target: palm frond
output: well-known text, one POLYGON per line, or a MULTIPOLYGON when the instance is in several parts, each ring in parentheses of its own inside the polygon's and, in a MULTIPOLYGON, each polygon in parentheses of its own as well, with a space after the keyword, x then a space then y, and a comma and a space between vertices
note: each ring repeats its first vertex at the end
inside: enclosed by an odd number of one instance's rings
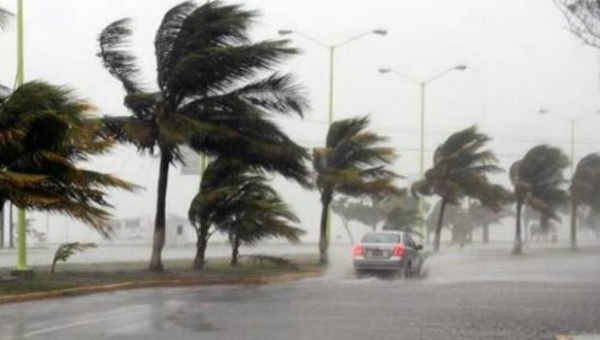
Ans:
POLYGON ((308 107, 308 103, 303 88, 296 82, 291 74, 287 74, 281 75, 276 73, 266 78, 255 81, 231 92, 223 96, 240 98, 252 105, 263 109, 270 112, 286 113, 293 112, 303 116, 304 112, 308 107))
POLYGON ((364 116, 366 117, 348 119, 336 121, 331 124, 328 131, 326 142, 326 148, 333 148, 343 141, 350 139, 354 136, 359 135, 368 125, 370 121, 369 116, 364 116))
POLYGON ((7 10, 3 8, 0 8, 0 30, 5 31, 11 23, 12 20, 14 16, 14 14, 7 10))
POLYGON ((138 67, 136 58, 130 50, 131 46, 131 37, 133 32, 130 26, 132 20, 125 18, 114 22, 107 26, 101 33, 99 37, 99 50, 98 55, 101 59, 104 66, 111 74, 120 81, 128 93, 132 93, 141 92, 140 77, 140 71, 138 67))
POLYGON ((155 38, 155 50, 158 68, 158 78, 160 87, 163 88, 167 81, 167 77, 171 72, 173 67, 171 61, 177 52, 174 48, 175 43, 182 43, 179 34, 184 22, 188 17, 198 6, 192 1, 186 1, 170 9, 165 15, 157 31, 155 38))

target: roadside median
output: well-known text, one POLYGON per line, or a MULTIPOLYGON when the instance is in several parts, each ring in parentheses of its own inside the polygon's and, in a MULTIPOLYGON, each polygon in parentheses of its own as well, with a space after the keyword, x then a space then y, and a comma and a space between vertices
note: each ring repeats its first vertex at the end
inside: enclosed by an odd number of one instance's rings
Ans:
POLYGON ((321 269, 313 259, 305 256, 294 260, 298 265, 292 268, 244 263, 238 267, 230 267, 225 259, 212 259, 203 270, 197 271, 189 268, 189 260, 178 260, 166 262, 168 271, 157 273, 139 269, 143 267, 144 263, 109 263, 89 265, 83 264, 64 264, 55 275, 48 274, 48 268, 43 266, 34 268, 35 272, 34 278, 29 280, 3 277, 0 281, 0 304, 21 302, 45 299, 76 296, 97 293, 136 289, 164 287, 185 287, 219 285, 260 285, 286 282, 321 276, 321 269))

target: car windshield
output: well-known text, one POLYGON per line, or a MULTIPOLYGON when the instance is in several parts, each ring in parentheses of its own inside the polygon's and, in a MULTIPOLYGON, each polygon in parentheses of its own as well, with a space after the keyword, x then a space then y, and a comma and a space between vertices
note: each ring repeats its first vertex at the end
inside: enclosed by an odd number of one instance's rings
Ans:
POLYGON ((402 240, 401 239, 400 235, 396 234, 384 233, 369 233, 364 236, 361 241, 363 243, 382 243, 389 244, 398 243, 402 240))

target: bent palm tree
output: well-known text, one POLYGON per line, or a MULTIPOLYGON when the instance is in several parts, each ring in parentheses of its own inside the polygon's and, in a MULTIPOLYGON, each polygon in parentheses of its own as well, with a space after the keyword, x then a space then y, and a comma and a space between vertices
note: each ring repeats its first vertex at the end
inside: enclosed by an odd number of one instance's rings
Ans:
POLYGON ((397 194, 387 196, 378 204, 378 208, 384 216, 385 222, 382 228, 384 230, 395 230, 402 231, 424 237, 418 230, 418 226, 423 221, 418 211, 418 201, 413 197, 408 194, 407 190, 403 190, 397 194))
POLYGON ((522 246, 521 213, 524 204, 528 205, 543 216, 547 216, 548 219, 558 219, 556 212, 557 207, 565 204, 568 199, 568 194, 562 187, 565 183, 562 172, 569 164, 569 159, 560 149, 544 145, 540 145, 535 147, 528 151, 524 158, 516 162, 511 166, 510 173, 510 178, 514 188, 514 194, 516 202, 516 224, 515 241, 513 254, 522 254, 522 246))
POLYGON ((372 196, 398 192, 392 181, 398 176, 387 168, 393 161, 395 157, 393 149, 379 146, 388 139, 366 130, 369 123, 369 117, 342 120, 333 122, 329 128, 325 147, 313 149, 313 165, 316 172, 316 184, 321 194, 322 211, 321 215, 319 247, 321 264, 327 264, 328 241, 327 236, 329 206, 335 193, 354 197, 363 196, 372 196))
POLYGON ((163 269, 161 254, 165 239, 165 216, 169 166, 182 162, 179 146, 186 145, 198 152, 238 159, 243 163, 254 167, 277 172, 306 186, 308 170, 304 163, 308 158, 307 151, 290 140, 288 136, 269 120, 272 114, 302 113, 307 104, 302 91, 291 76, 274 73, 263 77, 284 59, 295 54, 296 50, 290 47, 287 40, 250 42, 248 28, 258 14, 234 5, 225 5, 220 2, 211 2, 199 7, 192 2, 185 2, 166 12, 155 38, 158 89, 150 91, 140 84, 140 71, 133 56, 128 50, 131 32, 128 19, 119 20, 106 27, 100 35, 100 56, 107 70, 122 83, 126 93, 124 104, 132 112, 131 116, 105 118, 105 127, 121 141, 132 143, 143 152, 160 153, 160 159, 153 246, 149 269, 158 271, 163 269))
POLYGON ((65 213, 90 225, 106 236, 108 231, 107 219, 110 215, 105 209, 111 206, 106 200, 106 189, 115 188, 130 190, 134 188, 131 184, 109 175, 76 167, 77 163, 88 160, 90 156, 106 153, 114 141, 102 137, 98 122, 92 120, 87 116, 92 108, 88 103, 74 98, 70 91, 40 82, 30 82, 23 85, 0 103, 0 207, 8 200, 20 208, 33 209, 65 213))
POLYGON ((489 183, 488 175, 502 171, 497 165, 497 160, 493 152, 489 150, 482 150, 490 140, 488 136, 477 131, 476 127, 471 127, 453 134, 441 145, 436 149, 433 159, 433 167, 425 173, 425 178, 414 184, 412 190, 414 194, 428 195, 437 195, 441 197, 440 210, 434 236, 434 252, 439 251, 441 230, 443 223, 444 214, 447 204, 457 205, 465 197, 473 198, 479 200, 481 204, 491 209, 496 210, 500 208, 505 190, 500 186, 489 183))
POLYGON ((299 237, 304 234, 303 230, 290 224, 300 222, 298 218, 285 203, 275 190, 268 185, 265 178, 261 176, 254 176, 249 183, 240 189, 239 198, 236 204, 235 213, 229 217, 228 221, 216 227, 223 232, 227 232, 231 241, 232 249, 231 265, 235 266, 238 262, 239 248, 240 244, 253 245, 261 240, 269 238, 284 238, 293 243, 301 242, 299 237))
POLYGON ((253 173, 250 168, 242 164, 238 161, 219 158, 209 165, 202 180, 201 189, 192 202, 189 211, 189 219, 196 229, 198 238, 196 255, 194 265, 195 269, 201 269, 204 264, 204 257, 208 239, 215 231, 227 233, 230 237, 232 248, 232 265, 237 264, 238 250, 241 243, 251 245, 262 239, 274 237, 282 237, 291 242, 299 242, 299 237, 304 231, 289 225, 289 222, 298 223, 298 219, 275 191, 268 185, 265 177, 257 173, 253 173))
POLYGON ((489 229, 491 225, 500 223, 502 219, 510 216, 514 216, 514 212, 510 209, 506 207, 502 207, 499 211, 494 211, 481 205, 479 202, 475 202, 468 206, 468 214, 471 221, 474 227, 481 226, 482 228, 482 244, 489 244, 489 229))
POLYGON ((586 156, 579 162, 573 176, 570 188, 571 200, 571 231, 571 246, 574 250, 577 246, 577 219, 578 211, 580 206, 586 206, 597 212, 600 208, 600 155, 594 153, 586 156))
POLYGON ((238 198, 238 194, 244 183, 250 180, 247 174, 248 167, 238 162, 225 160, 225 158, 219 157, 208 165, 203 174, 198 192, 192 201, 188 213, 188 218, 195 229, 197 234, 196 253, 194 261, 194 268, 199 269, 203 268, 205 261, 205 254, 209 238, 217 231, 216 226, 223 223, 235 213, 233 209, 238 198))

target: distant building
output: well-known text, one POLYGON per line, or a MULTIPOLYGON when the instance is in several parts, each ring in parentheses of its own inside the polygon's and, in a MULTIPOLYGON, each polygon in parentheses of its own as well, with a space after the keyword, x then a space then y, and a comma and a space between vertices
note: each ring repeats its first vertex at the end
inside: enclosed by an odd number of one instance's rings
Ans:
MULTIPOLYGON (((137 243, 142 242, 147 243, 152 241, 152 236, 154 228, 154 220, 149 217, 131 217, 133 218, 115 219, 110 222, 112 230, 112 240, 118 242, 128 242, 137 243)), ((195 242, 195 232, 186 218, 181 217, 174 215, 169 215, 166 219, 166 246, 177 246, 195 242)))

